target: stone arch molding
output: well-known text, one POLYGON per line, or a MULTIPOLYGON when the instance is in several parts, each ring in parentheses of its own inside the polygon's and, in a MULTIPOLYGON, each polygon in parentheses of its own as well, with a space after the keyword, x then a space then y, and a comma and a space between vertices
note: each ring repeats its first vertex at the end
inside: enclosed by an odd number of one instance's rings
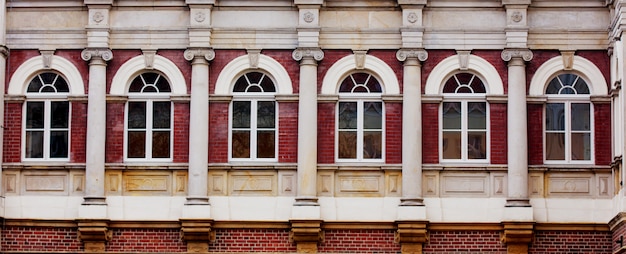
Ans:
POLYGON ((276 94, 292 94, 293 92, 292 83, 288 73, 284 67, 279 62, 268 56, 261 54, 258 57, 258 63, 256 68, 250 64, 250 55, 244 55, 236 58, 227 64, 220 73, 216 81, 215 94, 218 95, 228 95, 232 93, 232 86, 237 78, 247 70, 256 69, 260 69, 269 73, 274 79, 276 87, 276 94))
MULTIPOLYGON (((608 87, 605 79, 598 67, 590 61, 580 56, 574 56, 571 70, 576 72, 582 76, 588 83, 590 91, 590 95, 599 96, 606 96, 608 93, 608 87)), ((562 56, 556 56, 547 61, 538 68, 531 80, 529 91, 529 96, 543 96, 545 93, 545 88, 551 78, 557 73, 566 70, 562 56)))
POLYGON ((127 94, 130 83, 136 74, 142 71, 147 71, 153 69, 161 72, 169 80, 171 87, 171 93, 175 95, 180 95, 187 94, 187 89, 185 79, 182 73, 174 63, 168 59, 159 55, 155 55, 153 64, 150 68, 146 65, 145 56, 141 55, 142 56, 137 56, 129 60, 121 66, 113 78, 112 81, 110 93, 112 95, 123 95, 127 94))
POLYGON ((20 65, 13 75, 9 83, 7 93, 10 95, 21 95, 25 94, 28 84, 35 74, 42 71, 51 70, 58 72, 65 78, 68 83, 70 92, 69 93, 77 96, 85 94, 84 87, 84 83, 80 72, 73 63, 63 57, 52 55, 50 61, 49 69, 44 66, 44 56, 38 56, 31 58, 20 65))
MULTIPOLYGON (((504 95, 504 88, 503 83, 498 72, 494 66, 484 59, 475 55, 468 55, 467 69, 474 72, 484 79, 486 91, 487 94, 492 95, 504 95)), ((425 91, 424 91, 426 95, 440 95, 442 91, 442 86, 451 73, 461 69, 459 58, 459 55, 453 55, 441 61, 432 71, 426 82, 425 91)))
MULTIPOLYGON (((380 80, 383 90, 383 94, 388 94, 392 95, 396 94, 400 94, 399 82, 392 68, 388 66, 385 62, 375 56, 365 55, 363 69, 373 72, 380 80)), ((321 94, 332 95, 337 94, 340 83, 346 75, 347 73, 357 69, 355 59, 356 55, 349 55, 339 60, 329 68, 322 82, 321 94)))

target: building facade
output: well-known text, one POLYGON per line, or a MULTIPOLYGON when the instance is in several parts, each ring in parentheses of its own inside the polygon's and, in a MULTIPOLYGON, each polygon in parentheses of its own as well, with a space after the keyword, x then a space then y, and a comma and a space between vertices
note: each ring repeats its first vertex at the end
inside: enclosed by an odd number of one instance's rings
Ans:
POLYGON ((0 212, 3 222, 0 238, 0 251, 8 253, 142 252, 355 253, 626 253, 626 197, 622 159, 626 146, 626 95, 620 86, 626 70, 626 49, 621 35, 626 23, 625 0, 143 0, 9 0, 0 2, 0 69, 2 162, 0 212))

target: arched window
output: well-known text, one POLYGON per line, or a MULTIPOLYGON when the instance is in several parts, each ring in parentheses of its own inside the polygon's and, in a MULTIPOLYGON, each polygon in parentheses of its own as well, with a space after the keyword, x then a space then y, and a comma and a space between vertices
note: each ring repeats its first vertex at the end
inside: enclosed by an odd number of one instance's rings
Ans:
POLYGON ((468 72, 460 72, 452 75, 446 80, 443 86, 443 102, 441 108, 441 127, 440 131, 442 139, 440 145, 442 160, 452 162, 472 161, 481 162, 487 162, 488 158, 489 150, 488 142, 489 138, 488 125, 489 122, 488 105, 486 101, 486 91, 484 83, 480 77, 475 74, 468 72))
POLYGON ((263 72, 255 71, 245 73, 237 78, 232 88, 233 99, 231 104, 230 125, 230 158, 235 161, 240 160, 260 160, 275 161, 277 152, 277 104, 275 100, 276 88, 274 81, 269 75, 263 72))
POLYGON ((350 74, 344 78, 339 86, 339 99, 337 113, 337 157, 338 161, 361 161, 382 160, 384 152, 384 108, 381 96, 383 92, 381 84, 377 78, 371 74, 363 72, 358 72, 350 74))
POLYGON ((173 123, 173 108, 170 99, 171 87, 169 82, 165 76, 157 72, 146 72, 138 75, 133 79, 128 89, 128 95, 129 99, 126 106, 126 160, 161 160, 168 161, 172 159, 173 135, 172 129, 173 123))
POLYGON ((70 135, 69 131, 70 123, 70 104, 67 97, 70 93, 68 83, 63 76, 55 72, 44 72, 36 75, 31 79, 26 90, 26 100, 24 108, 24 146, 23 156, 25 160, 69 160, 69 145, 70 135))
POLYGON ((545 89, 547 100, 545 108, 545 158, 546 162, 564 163, 576 161, 577 162, 591 162, 592 158, 593 145, 593 113, 592 105, 590 102, 590 91, 589 87, 584 79, 578 75, 573 73, 561 73, 552 78, 547 85, 545 89))

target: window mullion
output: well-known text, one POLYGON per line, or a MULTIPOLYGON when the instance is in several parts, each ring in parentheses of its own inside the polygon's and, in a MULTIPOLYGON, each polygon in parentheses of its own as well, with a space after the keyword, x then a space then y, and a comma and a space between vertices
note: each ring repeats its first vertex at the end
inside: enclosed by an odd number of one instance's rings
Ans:
POLYGON ((357 131, 356 129, 357 135, 357 141, 356 148, 357 158, 359 161, 363 160, 363 149, 364 127, 364 122, 363 124, 364 118, 363 112, 364 110, 364 103, 362 100, 358 100, 360 101, 357 101, 357 131))
POLYGON ((462 101, 461 104, 461 159, 465 161, 468 160, 468 152, 467 148, 468 144, 468 118, 467 114, 468 110, 468 105, 467 101, 462 101))
POLYGON ((51 104, 50 100, 45 100, 44 103, 44 119, 43 136, 44 134, 43 141, 43 158, 50 158, 50 138, 51 120, 52 122, 51 115, 51 104))
POLYGON ((568 101, 568 102, 563 103, 565 104, 564 108, 565 114, 564 124, 565 124, 564 132, 565 156, 565 161, 569 162, 572 160, 571 155, 571 144, 572 132, 571 123, 572 119, 571 112, 571 102, 568 101))
POLYGON ((257 125, 258 111, 258 101, 255 99, 250 101, 251 106, 250 107, 250 145, 250 158, 252 159, 256 159, 257 157, 257 135, 258 130, 257 125))
POLYGON ((145 133, 146 137, 145 150, 145 155, 146 159, 152 159, 152 133, 153 125, 152 127, 153 119, 153 113, 154 115, 153 106, 153 102, 150 100, 146 100, 146 114, 145 133))

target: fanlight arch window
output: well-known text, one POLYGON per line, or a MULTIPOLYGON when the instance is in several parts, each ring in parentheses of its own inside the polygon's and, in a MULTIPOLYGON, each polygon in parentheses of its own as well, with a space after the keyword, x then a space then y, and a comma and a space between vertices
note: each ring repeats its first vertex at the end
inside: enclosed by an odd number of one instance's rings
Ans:
POLYGON ((442 161, 453 162, 487 162, 489 153, 489 113, 488 104, 486 101, 486 88, 484 83, 478 75, 468 72, 460 72, 452 75, 444 82, 442 90, 444 99, 441 108, 441 135, 440 152, 442 161))
POLYGON ((337 113, 337 157, 338 161, 382 161, 384 158, 384 105, 382 99, 383 88, 378 78, 369 73, 362 72, 348 74, 341 82, 338 89, 339 95, 339 99, 337 113))
POLYGON ((232 87, 233 100, 232 100, 230 113, 230 158, 234 161, 243 161, 254 160, 275 161, 277 157, 277 104, 275 98, 276 90, 276 86, 272 77, 264 72, 256 71, 249 71, 238 77, 232 87))
POLYGON ((23 156, 25 160, 60 160, 64 161, 69 159, 70 121, 70 104, 67 98, 70 92, 68 83, 64 77, 55 72, 44 72, 36 75, 31 79, 26 89, 26 101, 24 105, 24 146, 23 156))
POLYGON ((580 76, 574 73, 561 73, 552 78, 548 83, 545 89, 547 100, 545 108, 545 159, 547 163, 563 163, 570 162, 587 163, 592 163, 593 143, 593 109, 590 100, 590 91, 589 86, 585 80, 580 76))
POLYGON ((171 92, 171 87, 167 78, 160 73, 156 72, 146 72, 138 75, 132 80, 128 88, 128 93, 129 99, 126 106, 126 159, 131 161, 136 160, 157 160, 168 161, 172 159, 173 137, 173 110, 172 103, 169 96, 171 92))

